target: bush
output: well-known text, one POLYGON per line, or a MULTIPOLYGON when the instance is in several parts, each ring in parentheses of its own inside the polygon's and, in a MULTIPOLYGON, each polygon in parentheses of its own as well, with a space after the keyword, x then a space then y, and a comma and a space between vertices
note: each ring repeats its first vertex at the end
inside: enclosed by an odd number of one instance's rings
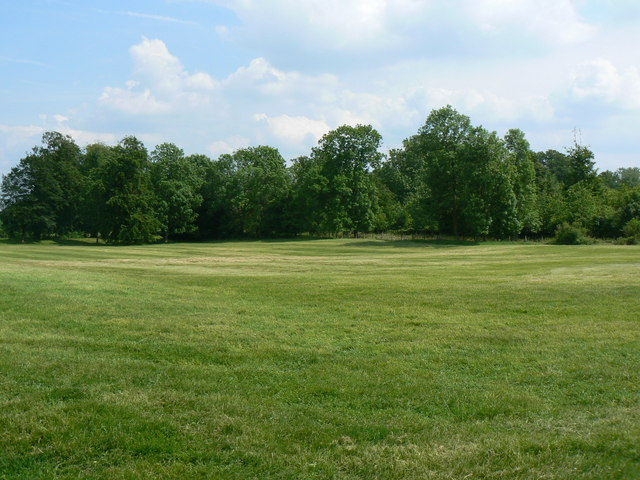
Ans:
POLYGON ((624 236, 631 237, 635 237, 640 240, 640 218, 636 218, 630 219, 623 228, 623 232, 624 236))
POLYGON ((555 237, 555 243, 565 245, 580 245, 593 243, 593 239, 589 238, 584 227, 579 224, 570 224, 565 222, 557 227, 555 237))
POLYGON ((615 245, 636 245, 640 242, 638 238, 634 236, 629 236, 631 237, 621 237, 617 238, 614 242, 615 245))
POLYGON ((623 245, 635 245, 640 244, 640 218, 636 217, 627 222, 622 229, 624 236, 617 239, 616 244, 623 245))

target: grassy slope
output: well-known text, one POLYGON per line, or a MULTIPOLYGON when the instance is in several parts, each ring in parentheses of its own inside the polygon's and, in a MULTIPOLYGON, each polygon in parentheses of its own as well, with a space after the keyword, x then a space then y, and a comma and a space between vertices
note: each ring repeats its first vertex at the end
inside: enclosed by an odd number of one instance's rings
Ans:
POLYGON ((634 247, 501 244, 451 246, 425 243, 325 240, 319 241, 190 244, 125 247, 0 244, 0 478, 164 478, 285 479, 526 478, 589 479, 640 478, 640 249, 634 247))

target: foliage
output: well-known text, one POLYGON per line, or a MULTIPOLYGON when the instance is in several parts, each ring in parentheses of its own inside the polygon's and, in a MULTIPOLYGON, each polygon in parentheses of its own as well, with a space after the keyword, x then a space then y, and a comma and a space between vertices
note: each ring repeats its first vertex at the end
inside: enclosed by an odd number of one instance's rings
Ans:
POLYGON ((509 154, 508 159, 516 205, 516 214, 518 225, 518 230, 530 234, 538 232, 541 225, 540 214, 538 210, 538 200, 536 180, 536 173, 532 151, 523 131, 512 128, 505 137, 505 144, 509 154))
POLYGON ((538 175, 543 176, 547 174, 554 178, 560 185, 570 185, 573 174, 572 173, 569 158, 564 154, 556 150, 549 150, 542 152, 535 153, 536 161, 538 168, 538 175))
POLYGON ((328 179, 322 174, 322 165, 318 158, 302 156, 295 159, 292 164, 290 169, 293 183, 292 190, 292 214, 294 218, 296 230, 300 232, 309 232, 313 234, 321 234, 324 223, 321 217, 321 204, 324 193, 328 188, 328 179))
POLYGON ((599 174, 599 176, 607 187, 614 189, 631 188, 635 188, 640 187, 640 168, 636 167, 631 167, 629 168, 620 168, 613 172, 606 170, 599 174))
POLYGON ((574 145, 567 150, 567 156, 569 169, 567 178, 566 179, 566 185, 569 187, 582 182, 582 183, 591 185, 596 180, 597 176, 594 166, 595 165, 593 152, 589 148, 574 141, 574 145))
POLYGON ((417 232, 479 239, 553 236, 561 223, 580 224, 592 237, 619 238, 626 223, 640 215, 640 168, 626 168, 596 174, 592 150, 576 142, 563 153, 555 150, 533 153, 523 131, 512 129, 503 137, 471 123, 471 119, 449 106, 431 112, 420 129, 385 156, 380 151, 382 137, 371 125, 341 126, 322 137, 310 154, 293 160, 289 166, 275 148, 264 146, 244 148, 212 160, 203 155, 187 156, 176 144, 160 143, 149 156, 143 143, 131 136, 114 146, 91 144, 82 151, 70 138, 55 132, 46 132, 41 143, 3 177, 0 189, 0 220, 7 235, 15 240, 63 237, 75 232, 116 243, 146 243, 163 236, 165 240, 293 236, 306 232, 316 235, 356 235, 360 232, 417 232))
MULTIPOLYGON (((532 190, 523 187, 516 191, 514 186, 518 181, 521 185, 527 178, 532 182, 534 175, 527 152, 522 150, 527 148, 523 137, 512 131, 510 152, 503 141, 493 132, 471 125, 470 119, 448 106, 431 113, 417 135, 405 141, 406 159, 422 157, 420 162, 412 161, 413 165, 422 165, 417 169, 424 183, 412 191, 414 211, 423 224, 434 224, 439 232, 460 236, 476 237, 489 235, 500 238, 516 235, 523 229, 525 205, 534 204, 535 198, 532 190), (518 204, 522 207, 522 219, 518 218, 518 204)), ((534 222, 526 220, 533 227, 534 222)))
POLYGON ((562 245, 584 245, 593 243, 592 239, 588 237, 586 229, 581 224, 577 223, 569 224, 571 223, 564 222, 557 227, 555 237, 555 243, 562 245))
POLYGON ((317 203, 320 228, 327 232, 335 233, 371 231, 374 226, 378 206, 374 183, 370 170, 379 166, 382 157, 379 151, 382 136, 369 125, 358 125, 354 127, 345 125, 324 135, 312 152, 313 162, 306 163, 317 168, 315 174, 322 178, 321 183, 322 189, 318 191, 317 203))
POLYGON ((271 236, 286 233, 288 229, 286 217, 287 205, 290 189, 291 180, 286 168, 284 159, 276 149, 266 146, 260 146, 238 150, 233 155, 223 155, 220 160, 230 162, 233 173, 229 191, 230 195, 228 207, 231 211, 237 226, 235 230, 238 234, 253 237, 271 236))
POLYGON ((156 147, 151 156, 152 165, 151 170, 151 176, 157 199, 156 209, 165 241, 179 234, 195 232, 195 221, 197 217, 197 210, 203 200, 200 191, 203 181, 199 168, 199 164, 190 159, 184 157, 183 151, 173 144, 165 143, 156 147))
POLYGON ((156 213, 156 198, 152 189, 151 168, 146 149, 142 143, 134 137, 125 137, 113 150, 113 154, 108 157, 103 165, 97 168, 90 191, 96 197, 96 209, 99 220, 99 232, 106 242, 132 244, 152 242, 161 225, 156 213))
POLYGON ((640 217, 636 217, 627 222, 623 229, 623 234, 628 237, 634 237, 640 241, 640 217))
POLYGON ((70 137, 54 132, 46 132, 42 138, 42 146, 34 147, 32 152, 21 160, 18 166, 11 169, 8 175, 3 176, 0 199, 0 219, 4 222, 6 231, 11 237, 23 239, 28 238, 38 239, 49 236, 63 235, 73 230, 78 222, 78 205, 82 182, 79 168, 80 150, 70 137))
POLYGON ((234 168, 232 158, 228 156, 224 156, 216 161, 210 161, 203 164, 203 183, 199 193, 203 199, 202 203, 197 210, 197 218, 196 223, 200 238, 217 238, 237 235, 233 215, 229 207, 233 190, 234 168))
POLYGON ((634 188, 626 188, 621 191, 616 203, 617 211, 616 215, 618 221, 621 226, 626 224, 626 223, 634 218, 640 217, 640 187, 636 187, 634 188))
POLYGON ((430 194, 428 198, 428 207, 437 223, 439 230, 457 236, 461 234, 464 227, 462 223, 464 196, 464 170, 462 166, 466 144, 472 128, 469 118, 457 112, 449 106, 430 113, 425 123, 420 129, 415 140, 416 147, 425 162, 424 172, 426 185, 430 194))

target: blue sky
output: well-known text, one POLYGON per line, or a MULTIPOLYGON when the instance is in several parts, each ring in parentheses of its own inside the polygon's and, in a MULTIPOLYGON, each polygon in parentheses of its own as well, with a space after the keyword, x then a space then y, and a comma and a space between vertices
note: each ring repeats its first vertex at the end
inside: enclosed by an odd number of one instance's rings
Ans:
POLYGON ((595 152, 599 169, 640 166, 640 7, 638 0, 139 0, 124 1, 68 0, 0 0, 0 173, 6 173, 29 150, 39 143, 43 131, 56 130, 72 136, 81 146, 97 141, 113 144, 126 135, 137 135, 151 149, 160 142, 174 142, 188 153, 203 153, 213 157, 243 147, 262 144, 278 147, 287 160, 307 153, 324 133, 343 124, 370 123, 383 134, 385 148, 393 148, 418 130, 431 110, 449 104, 486 128, 504 134, 508 128, 522 128, 535 150, 562 149, 572 143, 574 129, 579 129, 579 138, 595 152))

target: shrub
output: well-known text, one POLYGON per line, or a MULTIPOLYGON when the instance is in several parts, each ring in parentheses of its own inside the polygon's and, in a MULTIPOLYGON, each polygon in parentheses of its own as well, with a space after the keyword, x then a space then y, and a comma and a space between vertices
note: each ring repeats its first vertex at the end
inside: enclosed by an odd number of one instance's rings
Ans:
POLYGON ((636 245, 640 243, 637 237, 631 236, 629 237, 620 237, 616 239, 613 243, 616 245, 636 245))
POLYGON ((569 245, 580 245, 593 243, 592 239, 588 237, 585 228, 578 224, 570 224, 565 222, 559 225, 556 230, 555 241, 556 244, 569 245))
POLYGON ((637 217, 632 219, 626 223, 622 230, 624 235, 616 240, 615 244, 624 245, 635 245, 640 244, 640 218, 637 217))
POLYGON ((636 217, 628 221, 623 228, 623 234, 628 237, 635 237, 640 240, 640 218, 636 217))

